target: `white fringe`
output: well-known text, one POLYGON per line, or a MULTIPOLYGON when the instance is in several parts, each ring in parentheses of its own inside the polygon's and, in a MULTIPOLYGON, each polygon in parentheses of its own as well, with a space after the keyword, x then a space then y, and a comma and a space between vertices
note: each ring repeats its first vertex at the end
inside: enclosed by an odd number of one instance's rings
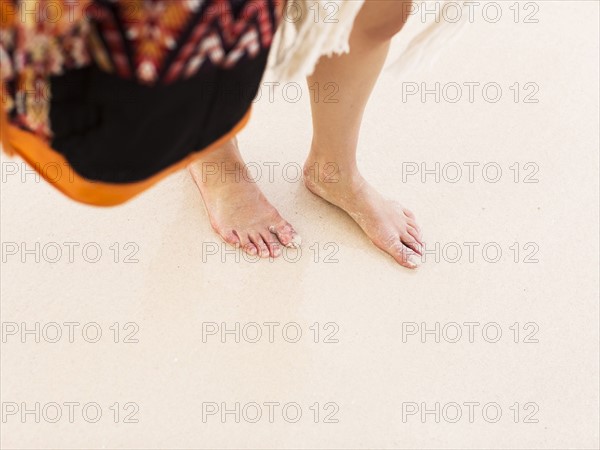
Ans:
POLYGON ((285 13, 275 39, 269 65, 276 79, 281 80, 288 80, 312 74, 319 59, 324 55, 349 53, 349 38, 355 19, 365 0, 290 0, 286 7, 290 14, 285 13), (325 19, 332 9, 324 7, 329 4, 336 4, 337 11, 333 19, 336 23, 326 23, 325 19), (296 21, 296 12, 299 16, 296 21))
MULTIPOLYGON (((285 14, 275 39, 269 65, 273 78, 283 81, 311 75, 319 59, 324 55, 349 53, 349 38, 355 19, 366 0, 290 0, 289 15, 285 14), (331 6, 325 6, 336 3, 335 23, 327 23, 323 20, 331 11, 331 6)), ((435 22, 429 24, 409 42, 403 54, 387 68, 396 76, 409 71, 418 70, 427 64, 430 69, 435 64, 444 48, 456 41, 463 32, 468 21, 467 0, 458 1, 447 0, 439 2, 440 6, 435 22), (443 13, 450 3, 460 6, 461 18, 453 23, 443 19, 443 13)))

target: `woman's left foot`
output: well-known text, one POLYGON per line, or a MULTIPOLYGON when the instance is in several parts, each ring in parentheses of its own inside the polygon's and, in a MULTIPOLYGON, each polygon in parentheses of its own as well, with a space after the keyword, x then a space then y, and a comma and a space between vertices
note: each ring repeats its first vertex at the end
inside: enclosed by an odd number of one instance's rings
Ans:
POLYGON ((372 187, 360 174, 357 169, 341 170, 338 166, 334 172, 331 168, 335 166, 330 162, 320 161, 310 156, 305 165, 304 174, 304 184, 313 193, 340 208, 350 215, 362 229, 376 246, 393 257, 402 266, 412 269, 418 268, 413 255, 421 255, 423 245, 421 231, 412 212, 393 201, 387 200, 372 187))
POLYGON ((271 257, 276 258, 282 254, 282 247, 295 248, 300 246, 301 239, 292 226, 285 220, 266 198, 248 172, 237 145, 237 140, 234 138, 190 165, 189 169, 199 189, 207 210, 213 229, 221 236, 224 241, 241 249, 252 256, 271 257))

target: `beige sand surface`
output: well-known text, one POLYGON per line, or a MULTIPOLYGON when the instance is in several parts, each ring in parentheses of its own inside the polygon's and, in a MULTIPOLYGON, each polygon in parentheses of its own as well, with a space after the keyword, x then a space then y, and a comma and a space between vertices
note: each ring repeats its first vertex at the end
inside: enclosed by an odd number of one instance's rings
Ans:
MULTIPOLYGON (((249 127, 239 136, 245 157, 261 170, 261 188, 305 238, 301 255, 289 251, 284 260, 256 262, 225 249, 212 231, 190 175, 179 173, 123 207, 107 210, 75 205, 3 155, 1 312, 3 327, 1 386, 3 413, 1 448, 525 448, 598 448, 598 3, 594 1, 536 1, 538 23, 523 23, 526 15, 535 11, 521 2, 519 22, 515 24, 509 2, 500 2, 504 17, 494 24, 478 15, 457 44, 444 53, 435 68, 396 77, 384 74, 366 114, 360 157, 361 168, 378 188, 410 207, 421 221, 430 255, 417 273, 408 272, 373 247, 346 215, 306 192, 296 177, 311 138, 307 88, 298 103, 292 101, 295 85, 279 86, 271 103, 265 84, 249 127), (414 95, 403 101, 401 91, 437 83, 453 98, 455 83, 463 87, 463 99, 457 103, 414 95), (503 95, 497 103, 486 101, 479 86, 470 104, 466 82, 488 85, 488 100, 499 85, 503 95), (410 174, 424 162, 430 170, 440 163, 440 180, 410 174), (70 343, 68 321, 77 323, 70 343), (476 164, 471 183, 466 164, 476 164), (464 172, 455 183, 457 164, 464 172), (494 184, 498 166, 503 173, 494 184)), ((417 25, 412 23, 393 49, 398 54, 417 25)))

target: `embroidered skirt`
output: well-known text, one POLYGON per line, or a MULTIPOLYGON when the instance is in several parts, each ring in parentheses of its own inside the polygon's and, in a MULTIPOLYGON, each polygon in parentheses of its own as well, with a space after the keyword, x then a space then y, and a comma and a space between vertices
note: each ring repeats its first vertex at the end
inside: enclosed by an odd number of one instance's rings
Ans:
POLYGON ((74 200, 100 206, 111 206, 125 202, 176 170, 181 169, 199 155, 219 146, 237 133, 246 123, 266 65, 275 30, 280 20, 281 1, 272 0, 77 0, 2 0, 0 23, 0 73, 2 77, 2 95, 0 133, 4 150, 18 154, 53 185, 74 200))

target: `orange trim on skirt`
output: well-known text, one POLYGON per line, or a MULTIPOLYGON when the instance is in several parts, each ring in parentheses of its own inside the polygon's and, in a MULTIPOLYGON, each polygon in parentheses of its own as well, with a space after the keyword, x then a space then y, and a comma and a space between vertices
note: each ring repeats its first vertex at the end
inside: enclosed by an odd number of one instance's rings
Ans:
POLYGON ((241 131, 248 123, 251 113, 250 108, 242 119, 225 135, 212 144, 205 148, 189 155, 181 161, 168 167, 146 180, 138 182, 121 184, 91 181, 77 174, 62 154, 53 149, 43 140, 33 134, 8 123, 6 112, 0 103, 0 141, 5 152, 10 155, 17 154, 49 183, 71 199, 89 205, 105 207, 116 206, 126 202, 154 185, 166 177, 185 167, 208 152, 221 146, 241 131), (68 170, 69 176, 60 175, 54 180, 44 168, 49 166, 60 167, 61 171, 68 170))

